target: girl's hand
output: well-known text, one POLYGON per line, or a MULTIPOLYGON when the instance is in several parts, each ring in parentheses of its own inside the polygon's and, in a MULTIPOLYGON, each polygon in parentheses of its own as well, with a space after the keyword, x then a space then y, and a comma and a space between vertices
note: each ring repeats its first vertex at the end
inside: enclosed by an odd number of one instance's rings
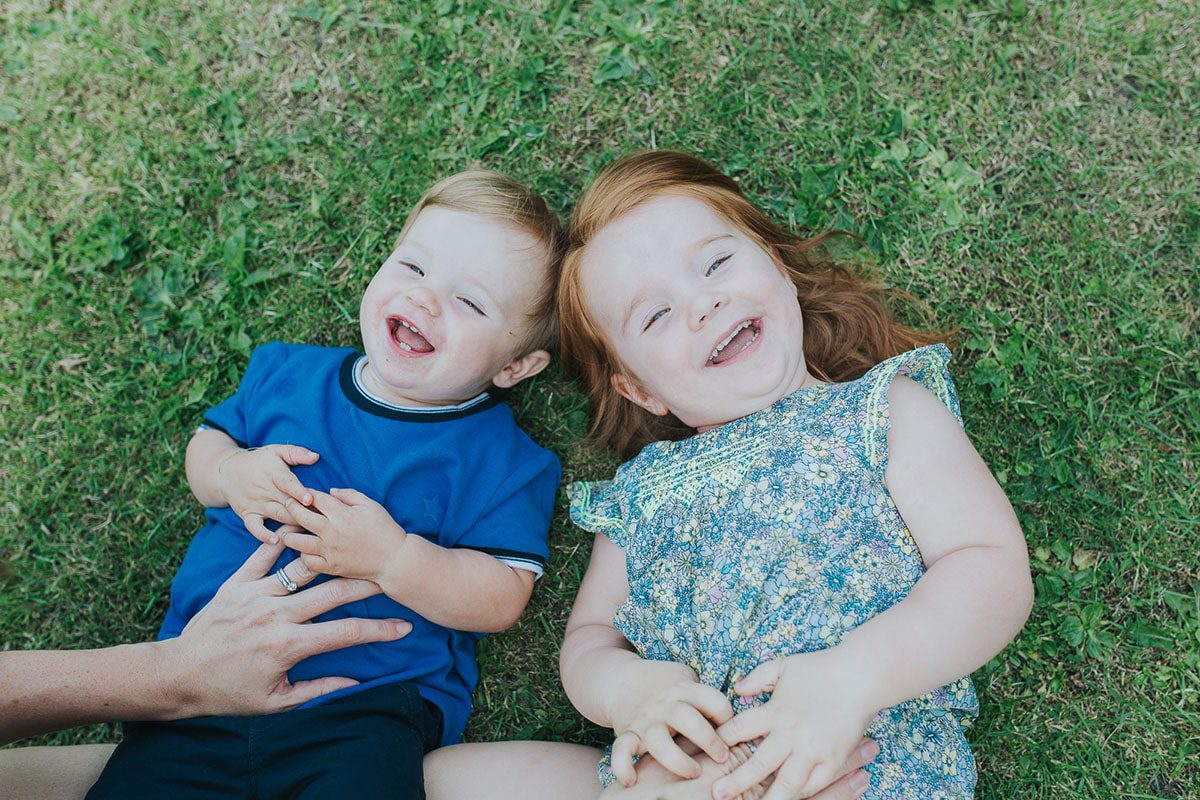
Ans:
POLYGON ((625 688, 610 714, 616 738, 613 745, 611 761, 613 774, 624 786, 632 786, 636 780, 633 756, 649 753, 664 767, 682 778, 696 778, 702 773, 699 763, 681 749, 674 739, 679 735, 689 740, 720 764, 727 759, 730 752, 713 727, 732 719, 732 706, 723 693, 699 682, 695 672, 689 667, 675 662, 642 660, 632 669, 617 676, 617 682, 625 688))
POLYGON ((286 510, 309 534, 289 532, 282 536, 283 544, 302 553, 301 559, 308 568, 322 573, 376 581, 386 572, 389 561, 397 557, 407 537, 406 531, 395 522, 384 507, 360 492, 350 489, 331 489, 329 494, 313 490, 311 508, 289 497, 285 502, 286 510))
POLYGON ((742 697, 772 692, 768 703, 738 715, 717 731, 728 745, 763 738, 752 759, 713 785, 713 798, 727 800, 774 775, 774 781, 762 800, 795 800, 812 795, 838 778, 838 769, 854 751, 878 709, 869 707, 870 688, 865 677, 835 649, 795 655, 762 664, 734 686, 742 697))
POLYGON ((218 463, 216 485, 226 502, 243 521, 248 531, 263 543, 273 544, 279 542, 279 536, 266 528, 264 520, 271 519, 287 524, 295 522, 285 507, 286 499, 293 498, 303 504, 312 503, 311 492, 303 486, 291 471, 292 466, 313 464, 320 455, 305 448, 293 445, 269 445, 248 450, 238 449, 218 463))

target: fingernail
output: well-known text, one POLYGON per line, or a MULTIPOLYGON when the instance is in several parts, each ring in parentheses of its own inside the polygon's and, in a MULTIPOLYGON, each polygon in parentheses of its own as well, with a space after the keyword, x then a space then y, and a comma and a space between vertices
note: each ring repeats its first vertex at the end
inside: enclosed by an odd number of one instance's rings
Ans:
POLYGON ((397 631, 400 635, 404 635, 410 632, 412 627, 411 624, 402 622, 401 623, 397 623, 396 627, 397 631))
POLYGON ((689 779, 694 780, 700 777, 702 773, 701 768, 697 766, 690 772, 689 779))
POLYGON ((866 772, 860 770, 854 774, 850 781, 850 788, 856 792, 856 796, 861 795, 869 787, 869 777, 866 772))
POLYGON ((728 750, 724 750, 719 753, 717 760, 718 763, 724 763, 730 757, 730 753, 728 750))
POLYGON ((879 753, 879 746, 874 740, 870 740, 861 746, 860 753, 863 758, 869 761, 874 759, 879 753))
POLYGON ((277 544, 279 541, 279 537, 275 535, 271 535, 269 538, 269 542, 272 544, 277 544))

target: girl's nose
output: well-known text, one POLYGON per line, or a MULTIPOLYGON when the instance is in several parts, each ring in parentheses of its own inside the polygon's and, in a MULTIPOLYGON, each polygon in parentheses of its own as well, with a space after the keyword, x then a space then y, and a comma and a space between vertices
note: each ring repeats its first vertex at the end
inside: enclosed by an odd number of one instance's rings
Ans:
POLYGON ((692 315, 692 328, 697 331, 704 326, 717 310, 725 306, 728 302, 728 298, 722 295, 708 294, 698 298, 692 315))

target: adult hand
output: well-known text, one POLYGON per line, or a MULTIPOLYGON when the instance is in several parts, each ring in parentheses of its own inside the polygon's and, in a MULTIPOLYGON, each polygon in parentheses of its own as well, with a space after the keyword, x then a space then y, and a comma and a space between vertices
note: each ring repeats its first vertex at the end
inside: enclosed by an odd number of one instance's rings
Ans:
MULTIPOLYGON (((263 545, 225 582, 209 603, 189 622, 178 638, 160 642, 167 676, 187 692, 180 716, 227 714, 264 714, 290 709, 316 697, 358 683, 347 677, 329 677, 289 684, 286 671, 306 657, 357 644, 398 639, 411 631, 411 624, 403 620, 350 618, 309 624, 310 619, 336 607, 380 592, 378 585, 365 580, 335 579, 290 595, 270 570, 283 549, 283 544, 263 545)), ((297 560, 287 565, 286 574, 301 587, 309 583, 316 574, 297 560)))
MULTIPOLYGON (((268 574, 283 549, 282 545, 263 545, 228 580, 177 638, 90 650, 36 651, 0 650, 0 744, 49 731, 95 722, 117 720, 164 720, 200 715, 263 714, 289 709, 322 694, 355 684, 353 679, 332 677, 290 685, 286 670, 310 655, 361 643, 399 639, 412 628, 403 620, 344 619, 310 624, 306 621, 335 607, 379 592, 372 582, 338 579, 289 595, 277 577, 268 574)), ((298 584, 308 584, 314 573, 293 561, 286 573, 298 584)))

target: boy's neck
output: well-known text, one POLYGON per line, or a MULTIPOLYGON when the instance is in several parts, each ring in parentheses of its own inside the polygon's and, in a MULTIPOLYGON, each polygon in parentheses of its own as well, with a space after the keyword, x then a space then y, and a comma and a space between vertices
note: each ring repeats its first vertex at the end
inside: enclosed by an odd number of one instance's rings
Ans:
POLYGON ((354 375, 356 384, 367 397, 381 404, 401 407, 424 408, 450 408, 467 403, 486 393, 487 389, 481 389, 470 396, 458 399, 434 400, 422 400, 403 396, 382 386, 369 368, 368 358, 364 355, 355 366, 354 375))

